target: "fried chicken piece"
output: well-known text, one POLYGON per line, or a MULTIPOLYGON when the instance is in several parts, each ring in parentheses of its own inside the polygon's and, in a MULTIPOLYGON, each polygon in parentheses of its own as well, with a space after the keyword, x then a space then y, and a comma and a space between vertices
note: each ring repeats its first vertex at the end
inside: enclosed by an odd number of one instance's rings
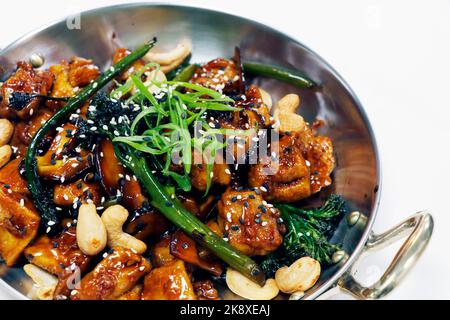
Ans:
POLYGON ((76 202, 76 198, 82 203, 87 203, 90 199, 95 205, 99 204, 101 200, 100 185, 98 182, 85 182, 81 179, 68 184, 59 184, 55 185, 53 195, 53 200, 56 205, 69 206, 76 202))
POLYGON ((184 261, 177 260, 176 261, 154 269, 144 278, 144 290, 142 296, 142 300, 195 300, 197 299, 189 276, 186 270, 184 261))
POLYGON ((0 95, 3 99, 0 99, 0 117, 7 117, 16 116, 22 119, 27 119, 31 117, 39 106, 42 98, 37 97, 30 100, 28 104, 21 110, 15 110, 10 105, 10 96, 15 92, 33 94, 48 95, 49 92, 54 80, 54 75, 48 71, 40 71, 34 70, 31 64, 22 61, 17 64, 17 70, 11 77, 4 82, 0 89, 0 95))
POLYGON ((11 190, 3 185, 0 189, 0 257, 6 262, 7 266, 12 266, 21 255, 26 246, 36 237, 39 226, 40 217, 36 209, 31 202, 24 196, 11 190))
POLYGON ((26 180, 25 180, 20 173, 21 158, 16 158, 7 163, 5 166, 0 169, 0 182, 1 184, 9 186, 12 191, 25 195, 28 195, 29 193, 26 180))
MULTIPOLYGON (((310 169, 302 155, 299 147, 294 136, 288 136, 286 135, 281 137, 278 144, 279 151, 275 159, 272 155, 268 155, 261 158, 259 163, 250 167, 248 182, 250 186, 262 189, 264 198, 269 201, 287 202, 299 200, 311 196, 310 173, 310 169)), ((272 141, 272 147, 277 144, 272 141)))
POLYGON ((27 122, 26 133, 26 139, 25 143, 28 145, 31 141, 34 136, 44 123, 52 117, 54 113, 54 111, 44 108, 40 108, 37 112, 34 117, 33 117, 27 122))
POLYGON ((120 247, 114 247, 112 252, 107 254, 105 258, 89 273, 80 281, 80 288, 71 292, 71 299, 76 300, 109 300, 118 298, 134 287, 138 280, 144 275, 150 271, 151 267, 150 263, 140 255, 133 252, 132 250, 120 247))
POLYGON ((206 87, 220 92, 229 93, 235 92, 238 88, 239 84, 239 75, 238 70, 236 65, 233 61, 221 58, 217 58, 203 65, 197 69, 190 81, 192 83, 206 87))
POLYGON ((143 289, 143 286, 140 284, 136 284, 132 289, 128 291, 118 298, 118 300, 141 300, 142 293, 143 289))
POLYGON ((193 285, 194 291, 199 301, 200 300, 219 300, 219 294, 217 290, 214 286, 211 280, 203 280, 201 281, 197 281, 193 283, 193 285))
POLYGON ((305 125, 305 131, 292 133, 282 135, 278 142, 273 142, 272 147, 275 153, 261 157, 259 163, 252 165, 249 171, 248 181, 250 186, 260 188, 263 192, 263 198, 269 201, 284 202, 294 202, 306 198, 331 184, 331 180, 330 175, 335 166, 335 162, 331 140, 327 137, 320 136, 315 137, 311 129, 305 125))
MULTIPOLYGON (((10 143, 15 155, 23 157, 26 153, 27 148, 35 134, 40 128, 53 114, 53 112, 47 109, 43 108, 39 108, 36 113, 31 119, 25 120, 20 121, 15 123, 14 130, 10 143)), ((49 136, 50 138, 50 134, 45 137, 46 140, 49 136)))
POLYGON ((71 227, 66 229, 58 236, 51 238, 46 235, 41 236, 36 242, 25 249, 25 256, 29 261, 31 263, 55 275, 60 276, 64 273, 64 269, 74 264, 79 267, 84 269, 90 260, 89 256, 85 255, 78 247, 76 237, 76 227, 71 227))
POLYGON ((26 122, 24 121, 20 121, 16 123, 14 127, 14 131, 11 139, 10 142, 13 152, 16 156, 21 156, 21 157, 25 156, 29 144, 28 133, 27 135, 28 126, 26 122))
POLYGON ((72 87, 83 87, 90 84, 90 83, 98 78, 100 74, 99 68, 95 65, 91 59, 86 59, 79 57, 73 57, 69 64, 69 71, 68 78, 69 82, 72 87))
POLYGON ((264 201, 258 190, 254 191, 248 190, 237 191, 229 188, 222 196, 218 204, 218 223, 222 231, 225 238, 228 238, 230 244, 237 249, 249 256, 260 255, 265 255, 277 249, 281 244, 283 240, 280 231, 283 231, 279 218, 280 214, 278 210, 264 201))
MULTIPOLYGON (((58 65, 54 65, 49 68, 49 71, 55 75, 55 80, 52 88, 51 95, 53 97, 71 97, 75 95, 74 87, 70 84, 69 79, 69 63, 63 59, 58 65)), ((63 101, 55 101, 49 100, 46 102, 46 106, 53 110, 58 109, 66 103, 63 101)))
POLYGON ((310 164, 311 176, 311 190, 313 194, 318 192, 324 187, 331 185, 332 181, 330 176, 335 167, 335 159, 333 151, 333 146, 332 142, 330 138, 325 136, 318 136, 312 139, 311 138, 309 145, 306 149, 306 157, 305 157, 310 164))
MULTIPOLYGON (((207 187, 207 161, 205 161, 205 158, 198 149, 194 149, 193 156, 193 164, 191 167, 190 177, 192 186, 196 189, 202 192, 206 191, 207 187)), ((231 176, 228 165, 220 154, 217 154, 213 167, 212 173, 211 184, 215 184, 223 186, 229 185, 231 181, 231 176)))
MULTIPOLYGON (((53 114, 53 112, 47 109, 38 108, 36 116, 35 114, 31 119, 27 120, 23 120, 15 123, 14 130, 10 143, 13 150, 13 154, 17 157, 24 157, 32 138, 38 130, 53 114)), ((44 139, 50 139, 51 134, 48 134, 44 139)))
POLYGON ((46 235, 41 236, 35 243, 25 249, 24 253, 29 262, 57 276, 59 280, 54 295, 56 299, 61 299, 69 296, 70 290, 67 286, 77 279, 72 279, 76 274, 80 275, 85 272, 92 258, 83 253, 78 247, 76 237, 76 228, 72 227, 65 230, 58 236, 50 238, 46 235))

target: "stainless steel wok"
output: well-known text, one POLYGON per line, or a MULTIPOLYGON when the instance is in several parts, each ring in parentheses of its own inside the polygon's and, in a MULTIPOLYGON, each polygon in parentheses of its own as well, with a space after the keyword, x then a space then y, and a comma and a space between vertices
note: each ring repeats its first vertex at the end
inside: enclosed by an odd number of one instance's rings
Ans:
MULTIPOLYGON (((351 204, 351 209, 361 213, 350 214, 342 220, 333 240, 343 244, 344 252, 341 261, 323 272, 319 281, 303 298, 316 299, 331 288, 342 288, 361 299, 374 299, 382 297, 389 293, 409 271, 424 250, 432 234, 433 220, 429 213, 420 212, 385 233, 377 235, 371 231, 376 215, 380 192, 380 166, 375 139, 369 122, 359 101, 346 82, 321 57, 299 42, 265 25, 239 17, 214 11, 188 7, 142 3, 115 6, 83 12, 80 16, 61 21, 27 35, 12 44, 0 52, 0 81, 14 70, 16 61, 29 59, 32 54, 38 53, 45 57, 45 67, 75 55, 94 59, 95 63, 103 67, 108 66, 114 49, 119 45, 132 48, 155 36, 159 39, 158 48, 170 48, 183 39, 189 39, 193 45, 193 61, 207 61, 216 57, 232 57, 235 45, 240 46, 243 58, 286 66, 301 70, 322 85, 318 90, 304 90, 275 80, 265 79, 256 79, 259 85, 273 94, 275 100, 287 93, 298 93, 302 99, 302 115, 308 120, 319 118, 327 121, 322 133, 333 138, 337 160, 337 167, 334 173, 333 186, 323 191, 317 199, 326 197, 328 193, 342 194, 351 204), (410 234, 382 277, 370 287, 363 286, 354 278, 355 266, 360 256, 389 243, 405 233, 410 234)), ((20 268, 8 268, 3 265, 0 269, 0 289, 9 291, 18 298, 25 298, 31 285, 29 280, 20 268)))

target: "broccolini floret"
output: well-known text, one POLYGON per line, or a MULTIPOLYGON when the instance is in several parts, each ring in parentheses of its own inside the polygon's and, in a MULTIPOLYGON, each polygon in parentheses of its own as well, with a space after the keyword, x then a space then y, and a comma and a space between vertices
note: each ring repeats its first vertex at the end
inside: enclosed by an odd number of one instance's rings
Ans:
POLYGON ((327 200, 324 205, 318 208, 306 209, 300 209, 291 205, 283 204, 276 205, 281 213, 282 218, 287 229, 282 246, 277 252, 267 256, 261 264, 262 268, 269 277, 273 276, 276 270, 283 265, 289 265, 301 257, 309 256, 315 259, 322 265, 328 265, 332 263, 332 254, 339 249, 338 245, 329 243, 329 239, 334 231, 339 218, 347 212, 347 206, 345 201, 341 196, 335 195, 331 195, 327 200))

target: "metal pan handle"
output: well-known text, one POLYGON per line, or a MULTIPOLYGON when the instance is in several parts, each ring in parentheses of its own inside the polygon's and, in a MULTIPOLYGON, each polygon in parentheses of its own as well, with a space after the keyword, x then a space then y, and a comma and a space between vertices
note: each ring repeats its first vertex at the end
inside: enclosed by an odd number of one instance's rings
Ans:
POLYGON ((404 237, 407 232, 410 234, 395 256, 393 260, 381 278, 375 283, 368 287, 361 285, 354 277, 355 272, 351 269, 338 280, 338 286, 360 299, 377 299, 383 297, 392 291, 410 270, 421 255, 426 247, 431 237, 433 229, 433 217, 427 212, 418 212, 398 225, 387 231, 381 234, 377 235, 373 233, 369 236, 364 249, 362 255, 369 253, 373 250, 382 248, 394 242, 400 237, 404 237))

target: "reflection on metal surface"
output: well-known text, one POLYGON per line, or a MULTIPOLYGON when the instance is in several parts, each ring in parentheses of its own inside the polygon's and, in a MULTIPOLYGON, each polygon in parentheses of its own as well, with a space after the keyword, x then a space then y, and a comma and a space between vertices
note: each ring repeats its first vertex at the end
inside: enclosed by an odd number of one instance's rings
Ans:
POLYGON ((345 251, 341 250, 337 250, 332 256, 332 262, 335 264, 342 264, 347 260, 349 256, 348 255, 345 251))
POLYGON ((303 291, 298 291, 300 292, 296 292, 290 295, 289 300, 299 300, 303 298, 305 294, 303 291))

